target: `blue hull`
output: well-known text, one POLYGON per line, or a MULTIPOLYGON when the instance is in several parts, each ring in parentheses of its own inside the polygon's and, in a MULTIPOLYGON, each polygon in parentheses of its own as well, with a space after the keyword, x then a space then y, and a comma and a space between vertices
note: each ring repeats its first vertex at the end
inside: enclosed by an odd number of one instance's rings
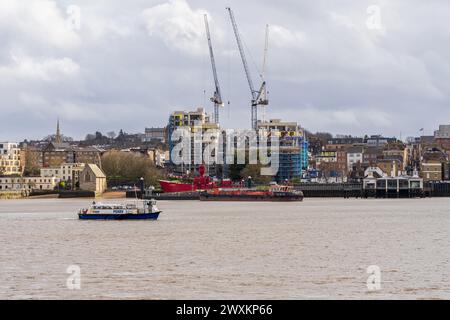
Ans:
POLYGON ((159 216, 160 212, 155 212, 157 213, 139 214, 79 214, 79 219, 84 220, 157 220, 159 216))

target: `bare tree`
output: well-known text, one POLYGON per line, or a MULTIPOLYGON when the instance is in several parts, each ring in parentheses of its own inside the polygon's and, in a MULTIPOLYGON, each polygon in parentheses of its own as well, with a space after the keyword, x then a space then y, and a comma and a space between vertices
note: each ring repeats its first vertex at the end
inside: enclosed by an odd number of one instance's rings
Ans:
POLYGON ((162 177, 162 173, 153 163, 150 158, 128 152, 114 151, 109 151, 102 156, 102 168, 110 181, 117 184, 122 183, 128 183, 137 182, 142 176, 145 180, 147 185, 156 185, 162 177))
POLYGON ((113 131, 109 131, 111 132, 107 132, 107 134, 106 134, 108 138, 113 139, 116 137, 116 133, 113 131))
POLYGON ((30 176, 39 175, 40 173, 40 163, 41 151, 28 148, 25 150, 24 161, 25 165, 24 170, 24 175, 26 176, 30 176))

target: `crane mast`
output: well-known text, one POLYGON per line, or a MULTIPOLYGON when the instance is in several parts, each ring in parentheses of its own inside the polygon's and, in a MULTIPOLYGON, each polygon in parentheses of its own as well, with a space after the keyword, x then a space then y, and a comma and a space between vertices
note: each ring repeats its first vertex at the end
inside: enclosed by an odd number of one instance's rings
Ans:
POLYGON ((267 62, 268 49, 269 41, 269 26, 267 23, 266 27, 265 36, 265 42, 263 59, 262 70, 262 78, 265 79, 266 66, 267 62))
MULTIPOLYGON (((268 24, 266 25, 265 40, 264 53, 263 58, 262 69, 262 73, 261 75, 263 79, 265 79, 267 60, 269 41, 269 26, 268 24)), ((261 96, 260 100, 267 102, 265 104, 261 102, 262 108, 262 113, 263 113, 262 117, 263 123, 265 120, 265 107, 268 103, 267 94, 267 90, 265 86, 264 87, 261 91, 261 96)))
POLYGON ((219 107, 223 107, 223 105, 224 105, 222 100, 220 87, 218 79, 217 72, 214 55, 211 38, 207 14, 205 14, 204 17, 206 32, 208 43, 211 62, 214 80, 215 85, 215 89, 214 96, 209 99, 214 103, 214 122, 218 124, 219 122, 219 107))
POLYGON ((262 92, 265 91, 265 83, 264 80, 259 91, 255 90, 249 69, 244 50, 233 11, 229 7, 225 8, 228 10, 231 22, 234 32, 240 54, 246 76, 251 93, 252 100, 251 103, 251 115, 252 129, 256 130, 257 128, 258 117, 257 116, 258 105, 267 105, 268 101, 262 97, 262 92))

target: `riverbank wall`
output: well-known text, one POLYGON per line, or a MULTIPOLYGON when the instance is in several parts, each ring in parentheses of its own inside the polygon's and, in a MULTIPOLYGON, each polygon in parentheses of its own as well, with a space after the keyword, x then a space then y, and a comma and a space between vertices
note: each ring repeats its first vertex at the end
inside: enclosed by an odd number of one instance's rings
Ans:
POLYGON ((29 195, 24 192, 20 191, 0 191, 0 200, 13 199, 20 199, 24 198, 28 196, 29 195))

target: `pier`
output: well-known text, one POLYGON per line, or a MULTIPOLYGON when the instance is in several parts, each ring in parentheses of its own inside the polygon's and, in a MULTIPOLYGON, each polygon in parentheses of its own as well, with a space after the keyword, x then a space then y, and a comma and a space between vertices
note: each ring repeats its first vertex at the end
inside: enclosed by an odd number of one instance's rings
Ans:
MULTIPOLYGON (((413 198, 436 197, 450 197, 450 182, 441 182, 425 183, 419 178, 412 178, 398 177, 394 178, 386 177, 373 180, 366 180, 360 183, 303 183, 294 185, 294 189, 303 192, 305 198, 413 198)), ((145 199, 168 200, 199 200, 199 192, 167 193, 159 193, 146 190, 144 197, 145 199)), ((127 191, 126 198, 141 198, 141 191, 127 191)))

